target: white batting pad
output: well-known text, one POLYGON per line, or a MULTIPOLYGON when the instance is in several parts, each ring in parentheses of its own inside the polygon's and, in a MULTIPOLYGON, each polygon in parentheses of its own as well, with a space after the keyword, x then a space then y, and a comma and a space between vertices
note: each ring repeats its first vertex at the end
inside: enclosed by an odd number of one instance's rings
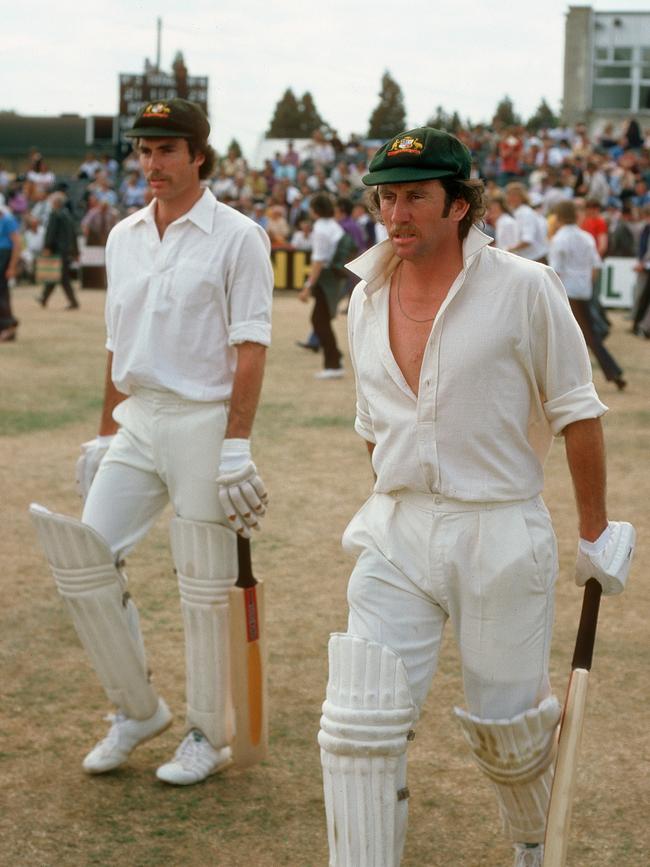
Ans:
POLYGON ((408 791, 406 787, 406 753, 409 734, 416 717, 405 668, 401 658, 388 647, 351 635, 334 634, 329 641, 329 679, 318 740, 320 744, 331 867, 398 867, 405 840, 408 812, 408 791))
POLYGON ((126 579, 116 566, 110 549, 98 533, 74 518, 54 513, 37 504, 31 504, 29 511, 41 545, 47 558, 58 589, 72 618, 73 624, 110 701, 131 719, 142 720, 150 718, 157 710, 158 698, 148 679, 143 643, 139 627, 137 611, 126 590, 126 579))
POLYGON ((234 731, 234 720, 230 684, 228 592, 237 579, 236 533, 220 525, 175 518, 170 523, 171 550, 178 578, 185 633, 186 663, 187 726, 199 728, 215 749, 221 749, 231 742, 234 731))
POLYGON ((506 834, 514 842, 543 842, 547 810, 551 789, 556 742, 555 733, 561 714, 560 703, 552 696, 543 701, 536 707, 509 719, 481 719, 455 707, 455 712, 477 764, 490 780, 495 788, 506 834))

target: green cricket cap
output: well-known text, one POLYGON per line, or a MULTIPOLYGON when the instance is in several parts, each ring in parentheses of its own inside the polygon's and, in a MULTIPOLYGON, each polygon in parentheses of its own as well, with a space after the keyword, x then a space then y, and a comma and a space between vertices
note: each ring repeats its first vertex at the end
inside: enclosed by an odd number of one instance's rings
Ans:
POLYGON ((207 118, 201 107, 196 103, 177 97, 148 103, 141 108, 136 117, 132 129, 126 132, 125 136, 131 138, 141 137, 146 138, 177 137, 206 140, 210 132, 210 126, 207 118))
POLYGON ((362 177, 362 182, 367 186, 451 177, 466 180, 470 178, 471 160, 470 151, 459 139, 445 131, 429 127, 423 127, 402 132, 382 145, 371 160, 368 173, 362 177))

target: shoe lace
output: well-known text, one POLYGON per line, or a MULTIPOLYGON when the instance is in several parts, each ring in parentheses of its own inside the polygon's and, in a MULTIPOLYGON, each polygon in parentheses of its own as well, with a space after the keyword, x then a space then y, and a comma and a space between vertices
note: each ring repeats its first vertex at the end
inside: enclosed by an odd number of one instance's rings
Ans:
POLYGON ((182 764, 187 761, 191 763, 200 751, 204 738, 201 732, 196 729, 192 729, 186 736, 177 749, 174 759, 182 764))
POLYGON ((542 862, 541 857, 543 851, 540 845, 532 847, 517 847, 517 854, 516 867, 541 867, 542 862))
POLYGON ((103 745, 108 747, 117 743, 119 738, 119 730, 120 726, 127 718, 123 712, 119 711, 114 714, 108 714, 104 719, 112 724, 109 731, 103 741, 103 745))

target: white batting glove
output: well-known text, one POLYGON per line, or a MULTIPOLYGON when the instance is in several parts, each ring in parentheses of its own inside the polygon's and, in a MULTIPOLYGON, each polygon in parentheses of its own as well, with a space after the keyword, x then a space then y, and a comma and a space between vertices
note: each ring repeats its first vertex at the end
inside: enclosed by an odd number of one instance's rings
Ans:
POLYGON ((94 478, 101 462, 109 447, 114 437, 112 434, 108 436, 98 436, 94 439, 86 442, 81 445, 81 454, 76 463, 76 486, 80 497, 85 501, 94 478))
POLYGON ((244 538, 250 538, 252 529, 260 530, 260 518, 265 514, 268 497, 266 489, 251 458, 250 440, 241 438, 224 439, 222 448, 217 482, 220 501, 231 527, 244 538))
POLYGON ((575 581, 578 586, 584 586, 591 577, 596 578, 601 585, 603 595, 613 595, 621 593, 624 589, 630 569, 635 545, 636 534, 633 526, 627 522, 610 522, 599 538, 592 543, 580 538, 578 546, 575 581))

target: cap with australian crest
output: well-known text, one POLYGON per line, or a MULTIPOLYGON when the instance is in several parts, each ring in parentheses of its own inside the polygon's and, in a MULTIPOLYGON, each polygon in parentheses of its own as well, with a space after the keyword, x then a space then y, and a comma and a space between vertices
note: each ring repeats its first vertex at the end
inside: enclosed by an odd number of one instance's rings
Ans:
POLYGON ((132 129, 126 132, 125 136, 132 138, 157 138, 168 137, 191 138, 201 140, 207 140, 210 132, 210 125, 204 112, 198 104, 182 98, 177 97, 166 100, 162 100, 148 103, 141 108, 136 117, 132 129))
POLYGON ((362 177, 363 183, 368 186, 393 183, 399 183, 444 178, 469 179, 471 167, 471 155, 468 149, 459 139, 443 130, 427 127, 423 127, 401 132, 383 144, 371 160, 368 173, 362 177))

